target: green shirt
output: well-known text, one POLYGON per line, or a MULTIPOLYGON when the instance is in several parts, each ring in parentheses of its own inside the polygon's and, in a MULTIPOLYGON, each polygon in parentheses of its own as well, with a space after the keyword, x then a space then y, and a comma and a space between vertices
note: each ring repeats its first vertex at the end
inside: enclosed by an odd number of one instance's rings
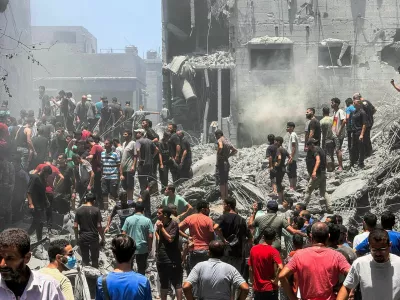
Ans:
POLYGON ((178 195, 175 195, 175 199, 171 198, 167 196, 163 198, 162 205, 164 206, 168 206, 168 204, 172 204, 176 205, 177 209, 177 214, 180 215, 187 210, 187 208, 188 202, 182 197, 178 195))
MULTIPOLYGON (((72 159, 72 157, 74 154, 74 152, 70 149, 66 148, 65 151, 65 153, 67 157, 67 159, 72 159)), ((75 166, 73 161, 68 161, 67 164, 68 166, 73 167, 75 166)))
POLYGON ((154 232, 153 226, 151 220, 140 213, 136 213, 136 214, 127 218, 122 229, 129 236, 135 241, 136 245, 136 249, 135 254, 143 254, 148 253, 148 240, 149 234, 154 232))

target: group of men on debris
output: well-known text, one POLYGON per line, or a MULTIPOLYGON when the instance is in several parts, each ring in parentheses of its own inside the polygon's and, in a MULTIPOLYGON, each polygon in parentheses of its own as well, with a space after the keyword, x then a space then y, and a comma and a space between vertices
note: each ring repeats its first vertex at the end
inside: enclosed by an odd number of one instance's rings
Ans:
POLYGON ((150 284, 146 276, 149 256, 155 253, 161 300, 165 300, 173 287, 177 300, 185 299, 246 299, 251 291, 253 299, 279 299, 279 280, 288 299, 346 299, 350 296, 361 294, 364 299, 397 299, 400 295, 397 284, 400 248, 400 233, 392 230, 396 222, 394 213, 384 212, 381 217, 381 230, 377 224, 377 217, 369 213, 364 216, 364 232, 359 235, 356 227, 345 228, 341 215, 331 215, 322 221, 312 217, 307 207, 312 191, 318 187, 327 200, 327 209, 332 209, 326 194, 326 169, 331 168, 335 149, 342 170, 341 153, 344 125, 351 138, 351 163, 363 167, 362 153, 368 152, 369 123, 365 105, 373 106, 359 95, 354 95, 354 106, 347 110, 345 120, 339 111, 340 99, 332 98, 333 119, 324 108, 325 117, 319 122, 313 109, 307 109, 308 126, 306 140, 307 164, 310 180, 303 203, 291 204, 284 200, 282 180, 287 172, 291 189, 297 189, 297 162, 299 155, 299 141, 293 121, 287 124, 288 140, 286 145, 282 137, 268 135, 270 144, 267 150, 270 174, 281 204, 274 200, 268 201, 265 212, 262 202, 254 202, 253 211, 248 220, 239 215, 234 198, 229 197, 228 184, 230 164, 228 159, 238 152, 220 130, 215 131, 218 147, 216 158, 216 171, 224 213, 217 219, 210 218, 210 205, 205 201, 197 201, 195 209, 177 192, 176 187, 188 171, 186 162, 191 162, 190 142, 182 140, 175 124, 170 124, 160 143, 146 120, 135 130, 136 140, 132 138, 132 130, 125 129, 122 136, 125 142, 121 145, 118 139, 103 139, 88 128, 69 135, 67 128, 61 128, 51 140, 50 147, 46 124, 39 126, 37 140, 28 119, 22 126, 7 126, 6 118, 0 119, 0 162, 12 169, 18 160, 12 159, 9 149, 16 146, 14 141, 29 148, 32 143, 34 158, 42 154, 41 141, 45 153, 50 153, 51 159, 37 160, 38 165, 30 169, 31 159, 21 160, 25 151, 17 148, 22 169, 33 170, 27 189, 29 207, 32 212, 32 225, 28 233, 20 229, 8 229, 0 233, 0 299, 73 299, 71 282, 61 272, 74 268, 77 262, 71 242, 63 240, 51 241, 48 250, 50 264, 39 272, 31 271, 27 265, 30 259, 30 234, 36 231, 36 238, 40 243, 44 224, 53 229, 52 218, 54 211, 61 214, 76 209, 74 221, 75 236, 82 258, 82 264, 100 268, 99 252, 105 241, 105 233, 122 232, 113 236, 111 248, 115 261, 115 270, 97 279, 96 299, 152 299, 150 284), (154 162, 157 158, 158 153, 159 171, 167 168, 167 174, 159 172, 165 196, 160 206, 152 212, 150 194, 154 162), (103 214, 107 209, 110 196, 117 201, 103 229, 103 214), (137 170, 141 192, 137 200, 133 201, 134 176, 137 170), (174 186, 168 183, 168 166, 174 181, 174 186), (119 228, 115 228, 113 220, 118 214, 119 228), (152 213, 156 213, 156 223, 150 220, 152 213), (125 191, 118 193, 119 182, 125 191), (135 262, 137 273, 131 269, 135 262))

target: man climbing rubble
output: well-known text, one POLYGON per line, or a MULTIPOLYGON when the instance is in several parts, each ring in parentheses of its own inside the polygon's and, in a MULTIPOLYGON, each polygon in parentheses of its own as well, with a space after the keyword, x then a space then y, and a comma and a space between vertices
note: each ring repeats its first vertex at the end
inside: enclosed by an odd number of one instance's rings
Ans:
POLYGON ((306 117, 308 121, 309 119, 305 143, 305 151, 307 151, 307 144, 308 140, 313 139, 317 140, 316 141, 316 145, 320 147, 321 136, 321 132, 320 123, 316 117, 315 116, 315 109, 313 108, 308 108, 306 112, 306 117))
POLYGON ((354 102, 354 106, 356 110, 353 114, 352 119, 353 138, 352 145, 350 160, 350 164, 351 168, 358 160, 358 168, 364 168, 364 161, 366 154, 366 145, 367 141, 366 139, 366 135, 368 123, 368 117, 366 113, 363 108, 361 100, 355 98, 354 102))
POLYGON ((113 209, 111 214, 108 218, 107 224, 105 230, 105 234, 109 231, 111 224, 112 220, 117 214, 120 220, 120 226, 121 231, 127 218, 133 215, 135 211, 135 209, 136 203, 132 200, 128 200, 127 192, 124 191, 119 193, 119 202, 117 202, 113 209))
POLYGON ((228 195, 228 183, 230 166, 229 161, 229 157, 235 155, 238 151, 231 143, 228 139, 224 137, 222 130, 215 130, 215 136, 217 140, 218 144, 217 156, 216 169, 216 178, 218 183, 220 187, 221 199, 223 200, 227 199, 228 195))
POLYGON ((310 179, 305 192, 305 196, 304 201, 307 206, 309 202, 312 193, 315 189, 319 189, 320 196, 325 198, 326 203, 326 207, 328 212, 333 212, 331 205, 331 201, 329 196, 326 191, 326 159, 324 151, 317 145, 318 141, 312 138, 307 141, 308 150, 307 155, 307 160, 306 162, 307 166, 307 170, 310 176, 310 179))
POLYGON ((345 135, 346 114, 343 110, 339 108, 341 103, 340 99, 335 97, 331 99, 331 107, 334 111, 332 128, 333 132, 338 139, 338 145, 335 145, 337 158, 338 160, 338 166, 339 164, 338 170, 341 171, 343 170, 342 157, 342 147, 345 135))

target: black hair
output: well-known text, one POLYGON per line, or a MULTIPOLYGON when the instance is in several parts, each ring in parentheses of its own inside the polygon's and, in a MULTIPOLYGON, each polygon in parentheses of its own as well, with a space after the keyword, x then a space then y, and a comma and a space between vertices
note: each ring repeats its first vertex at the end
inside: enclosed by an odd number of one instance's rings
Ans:
POLYGON ((276 232, 274 228, 270 227, 266 227, 268 228, 265 228, 263 232, 263 236, 265 241, 272 241, 274 240, 276 236, 276 232))
POLYGON ((132 136, 133 135, 132 130, 128 129, 126 129, 125 128, 124 133, 126 133, 130 136, 132 136))
POLYGON ((168 190, 174 193, 175 193, 176 188, 175 190, 175 186, 171 185, 168 185, 167 188, 168 190))
POLYGON ((221 241, 218 240, 214 240, 210 242, 209 247, 210 257, 215 258, 220 258, 224 256, 225 244, 221 241))
POLYGON ((98 143, 100 142, 100 136, 94 135, 91 136, 91 137, 93 140, 93 142, 98 143))
POLYGON ((174 130, 176 131, 177 127, 178 126, 174 123, 170 123, 167 125, 171 125, 174 130))
POLYGON ((331 102, 335 102, 333 103, 340 105, 341 101, 339 98, 335 97, 331 99, 331 102))
POLYGON ((329 225, 328 223, 329 233, 329 240, 332 246, 333 245, 338 245, 340 236, 340 227, 336 224, 334 224, 330 223, 329 225))
POLYGON ((86 204, 87 202, 94 203, 96 199, 96 195, 93 193, 90 192, 86 194, 85 199, 86 204))
POLYGON ((324 116, 328 116, 327 115, 329 116, 330 111, 329 107, 323 107, 322 111, 324 116))
POLYGON ((269 134, 267 138, 269 143, 272 144, 274 143, 275 139, 275 135, 273 134, 269 134))
POLYGON ((60 90, 58 94, 61 96, 65 96, 66 94, 64 90, 60 90))
POLYGON ((283 138, 280 136, 276 136, 275 139, 275 141, 280 142, 278 143, 283 144, 283 138))
POLYGON ((49 166, 47 165, 43 167, 41 171, 41 174, 45 173, 46 174, 51 175, 52 173, 52 168, 49 166))
POLYGON ((313 224, 311 230, 312 238, 313 242, 318 243, 324 243, 328 240, 329 236, 329 229, 327 225, 324 223, 318 222, 313 224))
POLYGON ((383 228, 383 229, 388 230, 392 230, 396 222, 396 218, 394 214, 393 213, 389 211, 386 211, 382 213, 381 218, 381 224, 383 228))
POLYGON ((348 231, 346 227, 344 225, 340 224, 341 225, 338 225, 340 229, 340 237, 338 243, 340 245, 344 244, 346 241, 347 235, 347 231, 348 231))
POLYGON ((112 139, 112 141, 113 145, 115 143, 120 144, 120 140, 116 138, 112 139))
POLYGON ((66 95, 69 99, 70 98, 73 96, 72 92, 67 92, 66 95))
POLYGON ((296 234, 292 236, 292 240, 293 244, 296 249, 300 249, 303 248, 304 241, 302 236, 297 234, 296 234))
POLYGON ((295 123, 293 122, 287 122, 287 127, 294 127, 295 129, 295 123))
POLYGON ((45 86, 39 86, 39 91, 41 89, 45 90, 45 86))
POLYGON ((111 249, 114 255, 117 262, 120 263, 127 263, 131 261, 133 257, 136 250, 136 245, 134 240, 129 236, 125 234, 119 234, 115 237, 114 237, 111 243, 111 249))
POLYGON ((172 211, 170 208, 164 206, 162 209, 162 213, 165 217, 165 215, 169 218, 171 217, 172 211))
POLYGON ((379 242, 384 242, 388 245, 390 245, 390 241, 389 236, 387 231, 383 229, 375 228, 377 229, 372 230, 369 235, 368 238, 368 242, 370 246, 372 241, 379 242))
POLYGON ((122 200, 120 199, 126 199, 127 201, 127 192, 125 191, 121 191, 118 196, 118 199, 122 200))
POLYGON ((377 216, 369 212, 368 212, 364 215, 363 220, 367 226, 367 227, 371 229, 376 227, 377 221, 377 216))
POLYGON ((309 225, 306 227, 306 233, 307 237, 311 238, 309 237, 311 237, 311 233, 312 227, 313 226, 309 225))
POLYGON ((71 158, 72 161, 74 161, 82 158, 77 154, 73 154, 71 158))
POLYGON ((347 235, 348 241, 352 243, 356 235, 360 234, 359 233, 357 229, 358 228, 353 227, 349 227, 347 233, 347 235))
POLYGON ((148 119, 144 119, 144 122, 145 120, 148 124, 151 129, 153 124, 152 121, 148 119))
POLYGON ((209 203, 206 201, 202 200, 198 202, 197 203, 196 208, 199 213, 202 209, 209 208, 209 203))
POLYGON ((29 116, 28 118, 27 116, 26 122, 27 124, 32 125, 35 123, 35 118, 31 116, 29 116))
POLYGON ((226 204, 227 205, 232 209, 230 210, 235 210, 236 208, 236 200, 233 198, 226 198, 228 199, 224 199, 224 201, 226 204))
POLYGON ((296 217, 298 218, 294 218, 294 222, 299 230, 303 228, 305 223, 305 221, 306 219, 302 217, 296 217))
POLYGON ((347 107, 351 106, 353 103, 353 99, 351 98, 347 98, 345 101, 347 107))
POLYGON ((138 212, 143 212, 145 209, 143 202, 144 201, 137 201, 135 207, 135 211, 138 212))
POLYGON ((311 217, 311 213, 308 211, 306 209, 304 213, 302 213, 303 218, 308 221, 310 221, 311 217))
POLYGON ((298 203, 295 205, 300 207, 300 211, 305 210, 306 210, 307 207, 306 204, 302 203, 298 203))
POLYGON ((63 239, 60 239, 50 242, 48 250, 49 261, 53 263, 56 259, 56 255, 63 255, 65 247, 69 245, 70 244, 67 240, 63 239))
POLYGON ((0 248, 9 247, 15 247, 19 250, 18 251, 22 258, 23 257, 30 251, 30 238, 26 231, 22 229, 18 228, 9 228, 11 229, 7 229, 0 233, 0 248))
POLYGON ((224 135, 222 130, 218 129, 219 130, 216 130, 214 134, 219 136, 223 136, 224 135))
POLYGON ((311 107, 306 110, 311 110, 314 115, 315 113, 315 108, 311 107))
POLYGON ((115 97, 113 97, 112 100, 113 102, 117 102, 119 100, 115 97))

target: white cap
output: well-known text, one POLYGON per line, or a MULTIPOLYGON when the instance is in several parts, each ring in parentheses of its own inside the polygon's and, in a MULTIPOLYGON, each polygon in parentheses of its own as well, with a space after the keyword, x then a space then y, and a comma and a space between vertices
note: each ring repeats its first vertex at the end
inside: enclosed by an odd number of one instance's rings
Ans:
POLYGON ((87 100, 90 101, 92 101, 92 95, 90 94, 87 95, 87 100))

